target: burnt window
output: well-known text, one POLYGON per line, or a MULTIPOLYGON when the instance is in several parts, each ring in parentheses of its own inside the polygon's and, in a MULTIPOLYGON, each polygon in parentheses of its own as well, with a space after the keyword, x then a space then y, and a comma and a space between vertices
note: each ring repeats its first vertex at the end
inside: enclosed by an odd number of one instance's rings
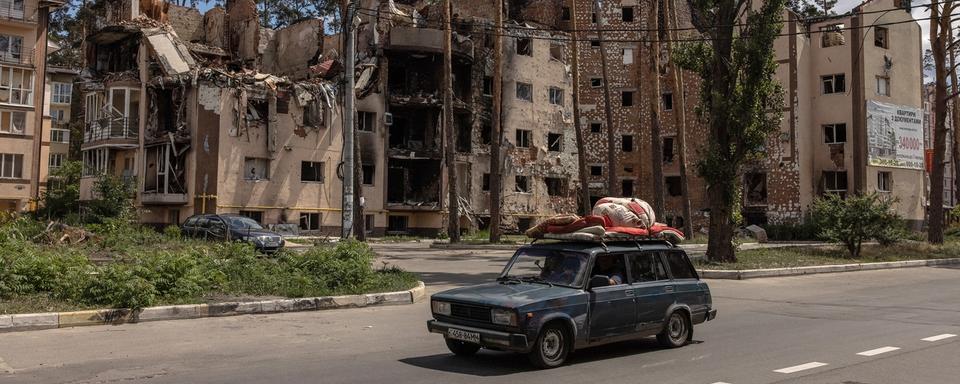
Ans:
POLYGON ((632 179, 625 179, 621 181, 621 185, 622 197, 629 197, 633 196, 634 192, 634 184, 632 179))
POLYGON ((374 185, 375 169, 375 165, 371 164, 364 164, 361 166, 362 170, 362 185, 374 185))
POLYGON ((492 96, 493 78, 489 76, 485 76, 483 79, 483 95, 488 96, 492 96))
POLYGON ((622 152, 633 152, 633 136, 631 135, 622 135, 621 140, 621 148, 622 152))
POLYGON ((528 180, 528 176, 523 176, 519 175, 515 177, 515 182, 516 192, 523 193, 528 193, 530 192, 528 180))
POLYGON ((823 178, 824 192, 830 194, 837 194, 844 198, 848 188, 847 177, 847 171, 823 171, 823 178))
POLYGON ((248 157, 244 159, 244 178, 247 180, 269 180, 269 166, 270 160, 263 158, 256 158, 248 157))
POLYGON ((289 110, 290 94, 282 91, 278 91, 277 93, 276 106, 276 110, 278 114, 288 114, 289 110))
POLYGON ((592 165, 594 166, 590 166, 590 175, 593 176, 602 176, 603 174, 603 166, 597 165, 592 165))
POLYGON ((571 20, 571 10, 569 7, 565 6, 561 8, 561 20, 563 21, 567 21, 571 20))
POLYGON ((767 178, 765 173, 759 172, 751 172, 744 175, 744 192, 747 205, 767 204, 767 178))
POLYGON ((319 230, 321 222, 320 217, 320 213, 304 212, 299 213, 299 226, 301 230, 309 231, 314 230, 319 230))
POLYGON ((409 216, 388 215, 388 225, 387 232, 407 232, 408 228, 409 216))
POLYGON ((845 44, 844 36, 843 34, 844 24, 834 24, 820 27, 821 37, 821 43, 822 47, 840 46, 845 44))
POLYGON ((265 124, 268 123, 269 119, 268 112, 269 114, 268 104, 266 100, 253 99, 249 99, 247 107, 246 119, 249 121, 254 121, 265 124))
POLYGON ((482 176, 481 183, 482 187, 482 191, 490 191, 491 188, 490 183, 490 174, 485 172, 482 176))
POLYGON ((374 132, 375 128, 376 118, 377 114, 373 112, 369 112, 357 111, 357 122, 356 126, 358 131, 369 132, 374 132))
POLYGON ((516 146, 522 148, 527 148, 531 146, 530 137, 531 139, 531 131, 527 130, 517 129, 516 132, 516 146))
POLYGON ((301 164, 301 182, 324 182, 323 162, 319 162, 303 161, 301 164))
POLYGON ((533 56, 532 49, 532 39, 528 38, 516 38, 516 54, 518 55, 533 56))
POLYGON ((545 177, 544 180, 547 190, 547 194, 550 196, 566 196, 566 179, 558 177, 545 177))
POLYGON ((663 163, 668 164, 673 163, 675 156, 675 141, 673 137, 664 137, 662 141, 662 149, 663 163))
POLYGON ((555 87, 549 87, 549 103, 555 105, 563 105, 563 98, 564 94, 562 89, 555 87))
POLYGON ((602 130, 602 123, 598 122, 594 122, 590 123, 590 131, 593 133, 600 133, 602 130))
POLYGON ((590 83, 591 87, 596 88, 602 87, 603 83, 603 82, 602 78, 596 77, 590 79, 590 83))
POLYGON ((493 128, 491 122, 487 121, 483 121, 481 130, 480 134, 481 144, 487 145, 491 144, 493 135, 493 128))
POLYGON ((532 102, 533 96, 533 91, 532 84, 527 83, 517 82, 516 85, 516 99, 532 102))
POLYGON ((591 39, 590 42, 592 48, 597 48, 601 47, 601 43, 599 39, 591 39))
POLYGON ((839 124, 832 124, 824 125, 824 143, 829 144, 840 144, 846 142, 846 123, 841 123, 839 124))
POLYGON ((875 46, 883 48, 889 48, 888 37, 888 29, 884 27, 874 27, 875 41, 875 46))
POLYGON ((680 176, 666 176, 664 179, 666 188, 669 196, 674 197, 682 196, 681 180, 680 176))
POLYGON ((591 23, 597 23, 598 19, 598 16, 596 12, 592 12, 591 15, 591 23))
POLYGON ((560 62, 565 63, 566 61, 564 50, 564 45, 556 43, 551 43, 550 48, 550 56, 551 60, 560 62))
POLYGON ((457 114, 455 117, 456 143, 456 151, 466 153, 472 151, 472 126, 469 115, 463 114, 457 114))
POLYGON ((634 167, 632 166, 624 166, 623 169, 624 173, 631 174, 634 172, 634 167))
POLYGON ((625 22, 633 22, 634 20, 634 8, 632 7, 623 7, 622 10, 622 21, 625 22))
POLYGON ((558 133, 548 133, 548 139, 547 137, 548 145, 548 151, 553 152, 558 152, 562 151, 563 135, 558 133))
POLYGON ((621 92, 622 98, 622 106, 624 107, 628 107, 633 106, 634 102, 634 92, 632 91, 623 91, 621 92))
POLYGON ((662 96, 663 107, 665 111, 671 111, 673 108, 673 97, 672 93, 663 93, 662 96))
POLYGON ((836 74, 832 75, 822 76, 822 88, 823 94, 845 93, 845 74, 836 74))

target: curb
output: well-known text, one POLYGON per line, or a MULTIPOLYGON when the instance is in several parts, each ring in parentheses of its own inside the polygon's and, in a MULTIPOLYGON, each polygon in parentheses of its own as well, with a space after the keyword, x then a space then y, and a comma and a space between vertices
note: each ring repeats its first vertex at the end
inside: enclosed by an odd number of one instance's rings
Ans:
POLYGON ((434 242, 429 245, 429 248, 434 249, 459 250, 515 250, 522 246, 530 244, 461 244, 439 243, 434 242))
POLYGON ((126 309, 107 309, 52 313, 0 315, 0 333, 86 326, 106 325, 214 317, 337 309, 373 306, 414 304, 426 296, 425 285, 421 280, 416 287, 407 291, 340 296, 272 300, 255 302, 235 302, 148 307, 137 311, 126 309))
POLYGON ((953 258, 949 259, 938 259, 869 263, 814 266, 767 269, 737 270, 699 270, 700 278, 713 279, 743 280, 747 279, 775 277, 796 276, 814 274, 850 272, 874 270, 891 269, 960 264, 960 258, 953 258))

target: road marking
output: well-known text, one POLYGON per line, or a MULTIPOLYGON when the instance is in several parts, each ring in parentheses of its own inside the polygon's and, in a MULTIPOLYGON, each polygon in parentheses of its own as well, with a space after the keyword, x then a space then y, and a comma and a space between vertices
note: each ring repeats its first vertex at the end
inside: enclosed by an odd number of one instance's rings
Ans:
POLYGON ((782 373, 786 374, 798 372, 806 370, 820 367, 828 365, 827 363, 815 362, 811 362, 809 363, 803 364, 795 366, 774 370, 774 372, 782 373))
POLYGON ((857 353, 857 355, 866 356, 873 356, 878 355, 884 353, 895 351, 901 349, 898 347, 886 346, 888 347, 884 347, 857 353))
POLYGON ((942 335, 938 335, 921 339, 924 341, 933 342, 949 338, 955 337, 958 335, 952 334, 940 334, 942 335))
POLYGON ((711 384, 729 384, 731 383, 721 382, 715 382, 713 383, 711 384))

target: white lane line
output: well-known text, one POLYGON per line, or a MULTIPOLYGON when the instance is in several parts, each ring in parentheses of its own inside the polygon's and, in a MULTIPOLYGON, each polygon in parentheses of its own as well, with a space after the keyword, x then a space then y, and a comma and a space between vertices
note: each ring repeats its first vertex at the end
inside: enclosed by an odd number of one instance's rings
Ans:
POLYGON ((729 384, 731 383, 721 382, 715 382, 713 383, 711 384, 729 384))
POLYGON ((885 347, 879 348, 858 353, 856 355, 865 356, 873 356, 878 355, 884 353, 895 351, 900 349, 899 347, 887 346, 885 347))
POLYGON ((955 337, 958 335, 952 334, 943 334, 939 335, 928 337, 920 340, 931 342, 933 342, 949 338, 955 337))
POLYGON ((798 372, 806 370, 820 367, 828 365, 827 363, 815 362, 811 362, 809 363, 803 364, 795 366, 774 370, 774 372, 782 373, 786 374, 798 372))

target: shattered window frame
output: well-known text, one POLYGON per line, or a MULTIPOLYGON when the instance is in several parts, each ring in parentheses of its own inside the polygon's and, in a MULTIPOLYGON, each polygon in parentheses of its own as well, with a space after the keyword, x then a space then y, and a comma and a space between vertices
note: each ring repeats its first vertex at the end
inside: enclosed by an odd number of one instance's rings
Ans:
POLYGON ((238 215, 251 219, 255 221, 259 224, 263 224, 263 217, 264 211, 252 210, 239 210, 238 215))
POLYGON ((676 155, 676 141, 674 136, 664 136, 662 139, 662 160, 664 164, 672 164, 675 159, 676 155))
POLYGON ((23 58, 23 36, 8 34, 4 33, 0 35, 0 61, 19 64, 27 64, 22 62, 23 58))
POLYGON ((519 80, 516 84, 516 99, 533 103, 533 85, 530 83, 519 82, 519 80))
POLYGON ((877 188, 877 192, 892 192, 892 172, 888 171, 878 171, 877 188))
POLYGON ((673 109, 673 93, 671 92, 665 92, 661 94, 661 98, 663 105, 664 112, 665 111, 672 111, 673 109))
POLYGON ((824 193, 829 194, 835 194, 839 195, 843 198, 845 198, 848 188, 847 171, 822 171, 824 193))
POLYGON ((678 197, 682 196, 682 191, 681 176, 664 176, 664 186, 668 193, 669 197, 678 197))
POLYGON ((259 157, 244 157, 244 180, 251 181, 268 181, 270 178, 269 166, 270 168, 270 159, 259 157), (262 171, 257 172, 258 169, 262 171))
POLYGON ((590 86, 593 88, 599 88, 603 86, 603 79, 599 77, 591 77, 590 80, 590 86))
POLYGON ((634 7, 632 6, 625 6, 621 8, 621 21, 624 22, 634 22, 635 20, 634 7))
POLYGON ((515 191, 522 194, 527 193, 532 193, 531 190, 529 180, 529 176, 523 175, 515 175, 515 191))
POLYGON ((875 46, 880 48, 889 49, 889 29, 885 27, 881 27, 877 26, 878 27, 874 27, 875 46))
POLYGON ((744 188, 743 194, 745 204, 754 206, 767 204, 769 195, 768 178, 766 172, 748 172, 744 174, 743 184, 744 188))
POLYGON ((621 151, 627 153, 633 152, 634 148, 633 141, 634 136, 631 134, 626 135, 621 135, 621 151))
POLYGON ((823 125, 824 133, 824 144, 842 144, 846 143, 846 123, 836 123, 834 124, 827 124, 823 125))
POLYGON ((634 101, 635 97, 635 91, 631 90, 621 90, 621 107, 633 107, 635 103, 634 101))
POLYGON ((822 92, 824 94, 841 94, 846 92, 845 81, 845 74, 841 73, 842 74, 834 74, 821 76, 822 92))
POLYGON ((249 98, 247 101, 247 108, 245 118, 248 122, 255 122, 263 124, 268 124, 270 119, 269 116, 269 102, 265 99, 249 98))
POLYGON ((567 189, 566 183, 567 179, 560 177, 554 177, 548 176, 543 178, 545 186, 547 191, 547 195, 553 197, 563 197, 567 196, 567 189))
POLYGON ((563 44, 551 42, 550 45, 550 60, 566 64, 565 63, 567 62, 565 52, 565 48, 563 44))
POLYGON ((599 122, 590 122, 590 132, 593 133, 601 133, 603 129, 603 123, 599 122))
POLYGON ((361 165, 361 185, 370 186, 375 186, 375 180, 376 168, 375 164, 365 163, 361 165))
POLYGON ((485 192, 489 192, 491 188, 490 183, 490 177, 491 177, 490 173, 483 173, 481 176, 481 191, 485 192))
POLYGON ((309 231, 315 231, 321 229, 322 219, 321 213, 317 212, 299 212, 299 226, 300 230, 309 231))
POLYGON ((325 183, 325 164, 321 161, 301 161, 300 181, 303 183, 325 183))
POLYGON ((377 112, 361 111, 357 111, 357 130, 361 132, 375 132, 375 127, 377 116, 377 112))
POLYGON ((515 139, 516 139, 515 143, 516 147, 521 148, 528 148, 532 146, 531 140, 532 138, 531 136, 532 132, 531 130, 519 129, 515 129, 515 139))
POLYGON ((563 106, 564 100, 564 93, 562 88, 556 87, 549 87, 549 104, 563 106))
POLYGON ((548 148, 548 152, 563 152, 563 143, 564 135, 561 133, 548 132, 547 138, 548 148))
POLYGON ((590 165, 589 168, 590 176, 603 176, 603 166, 601 165, 590 165))
POLYGON ((483 96, 492 96, 493 80, 494 79, 490 76, 484 76, 483 81, 483 96))
POLYGON ((517 55, 533 57, 533 42, 532 38, 528 37, 517 37, 515 43, 515 51, 517 55))

